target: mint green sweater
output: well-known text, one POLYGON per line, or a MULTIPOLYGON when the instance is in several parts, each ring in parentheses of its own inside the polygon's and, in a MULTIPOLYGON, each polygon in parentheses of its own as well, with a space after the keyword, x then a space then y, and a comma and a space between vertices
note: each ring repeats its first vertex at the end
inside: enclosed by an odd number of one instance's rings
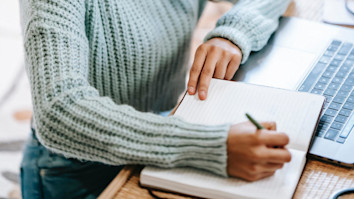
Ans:
MULTIPOLYGON (((37 136, 42 144, 49 149, 70 158, 100 162, 111 165, 139 164, 165 167, 188 166, 207 170, 226 177, 227 149, 226 145, 227 135, 230 125, 206 126, 188 123, 177 117, 162 117, 152 113, 168 110, 174 107, 178 97, 185 88, 185 81, 191 36, 206 2, 199 0, 53 0, 20 0, 26 59, 26 68, 30 80, 37 136)), ((279 16, 286 10, 289 0, 241 0, 236 2, 233 8, 217 22, 216 28, 207 35, 206 40, 215 37, 227 38, 242 49, 244 63, 251 51, 260 50, 266 43, 273 31, 277 28, 279 16)))

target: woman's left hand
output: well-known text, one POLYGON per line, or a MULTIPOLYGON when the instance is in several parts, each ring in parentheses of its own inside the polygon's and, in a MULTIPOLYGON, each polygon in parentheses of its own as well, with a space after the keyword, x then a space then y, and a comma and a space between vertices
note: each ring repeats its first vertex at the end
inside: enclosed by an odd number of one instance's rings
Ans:
POLYGON ((198 94, 200 99, 203 100, 207 99, 208 88, 212 77, 220 79, 231 80, 235 73, 239 67, 242 57, 242 53, 240 49, 234 44, 228 40, 223 38, 213 38, 204 43, 198 47, 196 52, 194 61, 190 71, 190 73, 187 90, 190 95, 194 95, 198 89, 198 94))

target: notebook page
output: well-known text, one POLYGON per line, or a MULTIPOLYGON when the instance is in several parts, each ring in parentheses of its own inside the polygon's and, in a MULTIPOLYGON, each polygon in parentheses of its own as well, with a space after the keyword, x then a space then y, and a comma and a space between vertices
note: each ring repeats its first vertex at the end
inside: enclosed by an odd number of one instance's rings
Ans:
POLYGON ((285 164, 283 168, 277 171, 273 176, 254 182, 247 182, 238 178, 226 178, 215 175, 209 172, 198 170, 191 168, 183 168, 163 169, 155 167, 145 167, 141 174, 140 181, 144 186, 154 187, 158 187, 158 188, 200 197, 213 198, 283 198, 291 198, 294 192, 302 172, 305 162, 305 152, 294 150, 289 150, 292 154, 292 162, 285 164))
POLYGON ((288 147, 304 151, 307 151, 313 133, 315 128, 324 99, 324 97, 307 93, 303 93, 249 84, 212 79, 210 85, 208 93, 208 98, 204 101, 199 100, 197 95, 191 96, 187 94, 178 108, 175 115, 183 118, 187 121, 193 123, 213 125, 228 123, 237 123, 249 120, 244 116, 246 112, 253 116, 257 121, 276 121, 278 131, 288 133, 290 140, 288 147))

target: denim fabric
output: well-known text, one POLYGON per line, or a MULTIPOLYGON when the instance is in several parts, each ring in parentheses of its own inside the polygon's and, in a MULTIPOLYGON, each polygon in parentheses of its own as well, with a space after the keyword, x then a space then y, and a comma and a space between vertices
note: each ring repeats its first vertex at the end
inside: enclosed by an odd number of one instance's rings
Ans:
MULTIPOLYGON (((35 135, 35 131, 32 127, 31 133, 24 150, 24 155, 21 164, 21 184, 22 198, 25 199, 57 199, 83 198, 87 199, 96 198, 108 185, 124 166, 111 166, 100 163, 92 162, 84 162, 74 159, 69 159, 49 151, 39 142, 35 135)), ((159 115, 167 117, 172 110, 160 112, 159 115)))
POLYGON ((23 159, 21 163, 21 189, 23 199, 66 198, 66 199, 73 198, 96 198, 113 179, 116 176, 123 166, 111 166, 93 162, 84 162, 74 159, 68 159, 60 155, 51 152, 41 145, 35 136, 33 128, 31 134, 26 144, 23 159))

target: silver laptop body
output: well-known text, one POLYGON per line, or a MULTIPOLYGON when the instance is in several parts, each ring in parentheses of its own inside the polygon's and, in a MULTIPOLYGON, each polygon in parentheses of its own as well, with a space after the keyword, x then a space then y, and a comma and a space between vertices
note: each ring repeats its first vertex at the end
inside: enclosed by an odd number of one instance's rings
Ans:
MULTIPOLYGON (((294 90, 298 90, 312 70, 321 58, 321 57, 333 40, 339 40, 343 42, 354 43, 354 29, 345 28, 296 18, 281 18, 279 28, 269 41, 266 47, 260 51, 252 54, 246 64, 242 65, 236 74, 234 80, 263 85, 294 90)), ((313 157, 320 158, 327 161, 349 167, 354 167, 354 117, 352 112, 341 131, 347 131, 344 133, 349 133, 344 143, 340 143, 335 140, 326 139, 325 136, 320 137, 316 136, 315 137, 309 153, 313 157)), ((353 71, 353 65, 351 65, 349 70, 353 71)))

